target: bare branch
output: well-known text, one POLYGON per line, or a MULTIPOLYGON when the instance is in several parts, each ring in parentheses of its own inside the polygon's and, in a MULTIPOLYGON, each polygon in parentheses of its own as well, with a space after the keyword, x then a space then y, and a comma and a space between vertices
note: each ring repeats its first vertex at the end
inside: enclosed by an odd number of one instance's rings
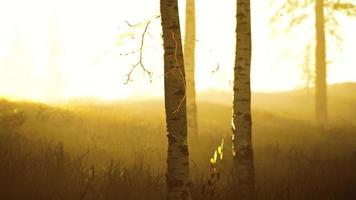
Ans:
POLYGON ((130 27, 133 27, 138 26, 141 22, 134 24, 132 24, 126 20, 125 19, 125 23, 130 27))
MULTIPOLYGON (((340 36, 342 35, 340 32, 340 25, 337 19, 334 14, 330 14, 326 16, 325 21, 327 25, 326 27, 326 31, 335 41, 336 46, 341 50, 342 49, 341 45, 343 42, 343 38, 340 36)), ((332 10, 331 13, 334 13, 332 10)))
POLYGON ((311 14, 313 4, 313 0, 307 0, 303 1, 297 0, 288 0, 280 6, 275 12, 273 16, 271 16, 269 23, 271 27, 276 30, 276 24, 280 25, 283 21, 282 19, 286 19, 287 17, 287 23, 285 20, 284 23, 283 28, 281 28, 283 31, 288 32, 294 27, 303 23, 311 14))
POLYGON ((278 22, 280 17, 283 17, 284 15, 285 14, 293 17, 294 18, 295 13, 298 13, 298 11, 303 10, 312 6, 313 4, 313 0, 307 0, 303 1, 297 0, 287 0, 286 2, 277 9, 275 13, 271 18, 269 22, 270 25, 272 25, 278 22))
POLYGON ((309 13, 304 13, 298 16, 293 18, 290 22, 288 26, 290 27, 288 28, 292 28, 298 25, 302 24, 303 21, 307 19, 310 15, 309 13))
MULTIPOLYGON (((131 76, 135 69, 135 68, 139 66, 144 72, 145 73, 149 76, 150 80, 151 83, 152 81, 152 72, 147 69, 143 63, 143 52, 145 37, 146 34, 149 26, 151 22, 151 20, 149 20, 146 25, 141 37, 141 44, 139 50, 139 61, 135 64, 132 67, 130 71, 127 75, 127 80, 126 78, 125 84, 128 84, 131 80, 131 76)), ((128 23, 131 27, 132 25, 128 23)), ((156 16, 155 20, 157 18, 156 16)), ((135 52, 137 51, 132 51, 135 52)), ((128 55, 127 53, 126 55, 128 55)))
POLYGON ((141 36, 141 39, 140 48, 137 50, 132 51, 127 53, 122 53, 119 55, 123 55, 125 56, 136 53, 138 51, 139 53, 139 60, 136 64, 132 65, 132 67, 128 74, 127 73, 127 78, 124 84, 128 84, 131 80, 131 78, 132 74, 137 67, 140 67, 143 71, 143 72, 149 76, 150 82, 152 82, 152 75, 153 73, 147 69, 143 62, 143 51, 146 33, 147 35, 148 33, 147 31, 150 24, 153 20, 160 18, 160 15, 157 15, 152 18, 148 20, 134 24, 131 23, 126 20, 127 21, 125 21, 127 25, 133 28, 139 26, 140 26, 145 23, 146 24, 143 32, 141 36))
POLYGON ((356 16, 356 5, 352 3, 349 3, 339 1, 332 3, 328 3, 326 6, 331 9, 335 11, 339 11, 342 12, 348 16, 356 16))
POLYGON ((161 17, 160 16, 159 14, 157 15, 155 15, 155 16, 140 22, 134 24, 129 22, 130 21, 125 20, 125 22, 128 26, 133 28, 138 27, 145 25, 147 25, 147 23, 154 20, 161 17))

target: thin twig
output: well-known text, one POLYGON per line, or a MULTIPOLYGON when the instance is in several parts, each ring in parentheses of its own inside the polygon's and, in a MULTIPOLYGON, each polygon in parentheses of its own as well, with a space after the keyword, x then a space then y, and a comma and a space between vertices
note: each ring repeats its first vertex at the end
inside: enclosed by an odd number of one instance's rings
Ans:
POLYGON ((126 56, 137 53, 140 49, 136 49, 138 50, 134 50, 129 52, 124 53, 120 53, 120 56, 126 56))
POLYGON ((131 76, 133 72, 137 66, 140 66, 144 72, 145 74, 146 72, 150 79, 151 82, 152 80, 152 72, 148 70, 147 69, 143 63, 143 49, 144 45, 145 35, 149 26, 151 22, 151 19, 146 25, 143 33, 142 33, 140 49, 139 50, 139 62, 132 66, 132 67, 130 71, 127 75, 127 79, 125 83, 126 84, 128 84, 131 80, 131 76))
MULTIPOLYGON (((133 73, 137 66, 138 67, 139 65, 144 72, 145 73, 149 76, 150 82, 152 82, 152 75, 153 73, 147 69, 143 63, 143 52, 145 37, 148 33, 147 31, 149 26, 152 21, 159 18, 161 16, 159 15, 158 15, 153 18, 147 21, 146 25, 141 37, 141 44, 139 49, 137 50, 126 53, 122 53, 119 55, 128 55, 136 53, 138 50, 139 52, 139 60, 136 64, 132 65, 132 67, 128 74, 127 73, 127 78, 124 84, 128 84, 131 80, 132 73, 133 73)), ((134 24, 132 24, 126 20, 127 21, 125 21, 128 26, 133 27, 137 26, 145 22, 141 22, 134 24)))
POLYGON ((220 68, 220 64, 218 63, 217 62, 216 67, 214 70, 213 69, 211 73, 216 73, 220 68))

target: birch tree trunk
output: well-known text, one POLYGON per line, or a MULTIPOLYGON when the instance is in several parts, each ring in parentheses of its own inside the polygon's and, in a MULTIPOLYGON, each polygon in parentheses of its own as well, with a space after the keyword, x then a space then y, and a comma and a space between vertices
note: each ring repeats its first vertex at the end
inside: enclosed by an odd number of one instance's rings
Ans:
POLYGON ((186 76, 186 85, 187 91, 186 89, 187 105, 187 114, 188 132, 190 135, 197 136, 198 133, 197 116, 196 91, 195 86, 195 49, 196 31, 195 8, 195 0, 186 0, 186 10, 185 27, 184 50, 184 61, 186 76))
POLYGON ((191 182, 189 166, 189 155, 187 137, 187 124, 185 86, 185 76, 183 56, 181 39, 180 26, 178 11, 178 4, 177 0, 160 0, 160 7, 162 23, 164 50, 164 70, 165 104, 168 144, 167 167, 166 181, 167 183, 167 200, 191 200, 190 190, 191 182))
POLYGON ((255 199, 254 183, 254 165, 252 143, 251 133, 252 129, 251 108, 250 70, 251 62, 251 28, 250 5, 250 0, 237 0, 237 10, 236 19, 237 23, 236 32, 236 49, 234 73, 234 84, 233 88, 234 92, 233 102, 233 106, 232 129, 233 133, 232 137, 233 143, 233 154, 234 158, 233 165, 233 185, 234 197, 239 200, 248 199, 255 199))
POLYGON ((316 119, 319 126, 324 127, 327 125, 328 118, 327 105, 327 82, 326 75, 327 77, 326 64, 326 50, 325 31, 324 4, 324 0, 316 0, 315 12, 316 14, 316 53, 315 51, 316 59, 316 78, 315 87, 316 91, 315 92, 316 96, 315 99, 315 103, 316 119))

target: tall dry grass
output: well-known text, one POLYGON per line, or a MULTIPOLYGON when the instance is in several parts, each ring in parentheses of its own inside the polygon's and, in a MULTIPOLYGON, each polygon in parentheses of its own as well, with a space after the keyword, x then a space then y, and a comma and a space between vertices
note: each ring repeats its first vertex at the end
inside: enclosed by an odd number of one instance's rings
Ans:
MULTIPOLYGON (((162 102, 110 103, 103 104, 89 103, 73 103, 53 107, 41 104, 0 100, 0 199, 8 200, 35 199, 73 199, 104 200, 111 199, 165 199, 166 138, 163 107, 162 102)), ((355 118, 351 111, 356 109, 351 103, 347 110, 345 105, 340 105, 342 109, 337 109, 337 104, 332 104, 332 109, 339 118, 333 119, 330 129, 323 131, 318 130, 306 116, 311 113, 312 107, 307 107, 303 110, 294 110, 296 114, 285 112, 280 108, 278 112, 262 105, 253 111, 254 121, 253 127, 254 133, 253 139, 255 156, 257 199, 356 199, 356 128, 352 122, 355 118)), ((192 194, 195 199, 229 199, 230 191, 234 188, 229 188, 230 174, 232 162, 230 136, 230 107, 222 104, 199 103, 199 138, 190 138, 191 169, 193 180, 192 194), (210 159, 223 137, 225 141, 223 162, 218 163, 219 178, 210 179, 210 159)))

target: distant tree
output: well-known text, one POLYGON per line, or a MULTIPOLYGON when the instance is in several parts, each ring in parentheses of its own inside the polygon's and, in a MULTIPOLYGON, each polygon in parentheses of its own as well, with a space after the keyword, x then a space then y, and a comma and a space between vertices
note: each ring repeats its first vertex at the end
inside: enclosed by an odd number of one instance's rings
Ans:
POLYGON ((164 58, 164 70, 165 110, 166 116, 168 144, 167 167, 167 173, 166 177, 167 185, 167 200, 187 200, 191 199, 190 190, 191 180, 189 166, 189 155, 187 139, 186 91, 184 64, 181 37, 178 9, 178 4, 177 0, 160 0, 160 6, 163 34, 164 58))
POLYGON ((198 132, 197 117, 196 91, 195 84, 195 52, 196 30, 195 7, 195 0, 186 0, 186 11, 185 26, 184 49, 184 61, 186 76, 186 84, 187 112, 188 132, 190 135, 197 136, 198 132))
POLYGON ((233 101, 232 131, 233 151, 233 184, 234 196, 237 199, 255 199, 254 188, 254 164, 252 144, 251 98, 250 79, 251 57, 251 27, 250 0, 237 0, 236 27, 236 48, 234 74, 234 81, 233 90, 234 94, 233 101))
POLYGON ((276 22, 281 16, 282 11, 293 15, 289 25, 288 29, 295 26, 303 23, 310 15, 310 7, 314 5, 314 10, 313 14, 315 19, 315 91, 315 111, 317 124, 322 127, 327 126, 328 120, 327 97, 327 67, 326 44, 326 32, 333 36, 338 40, 340 40, 338 32, 338 21, 335 16, 336 11, 345 13, 348 16, 356 16, 356 5, 346 1, 334 0, 308 0, 304 1, 296 0, 287 0, 281 7, 271 21, 276 22), (327 12, 325 16, 325 11, 327 12))
POLYGON ((315 64, 315 74, 316 72, 315 81, 315 105, 316 119, 319 126, 326 127, 328 119, 327 98, 327 77, 326 54, 326 49, 325 28, 324 5, 324 0, 316 0, 315 11, 316 15, 315 16, 316 24, 315 22, 316 32, 316 42, 315 57, 316 55, 315 64))

